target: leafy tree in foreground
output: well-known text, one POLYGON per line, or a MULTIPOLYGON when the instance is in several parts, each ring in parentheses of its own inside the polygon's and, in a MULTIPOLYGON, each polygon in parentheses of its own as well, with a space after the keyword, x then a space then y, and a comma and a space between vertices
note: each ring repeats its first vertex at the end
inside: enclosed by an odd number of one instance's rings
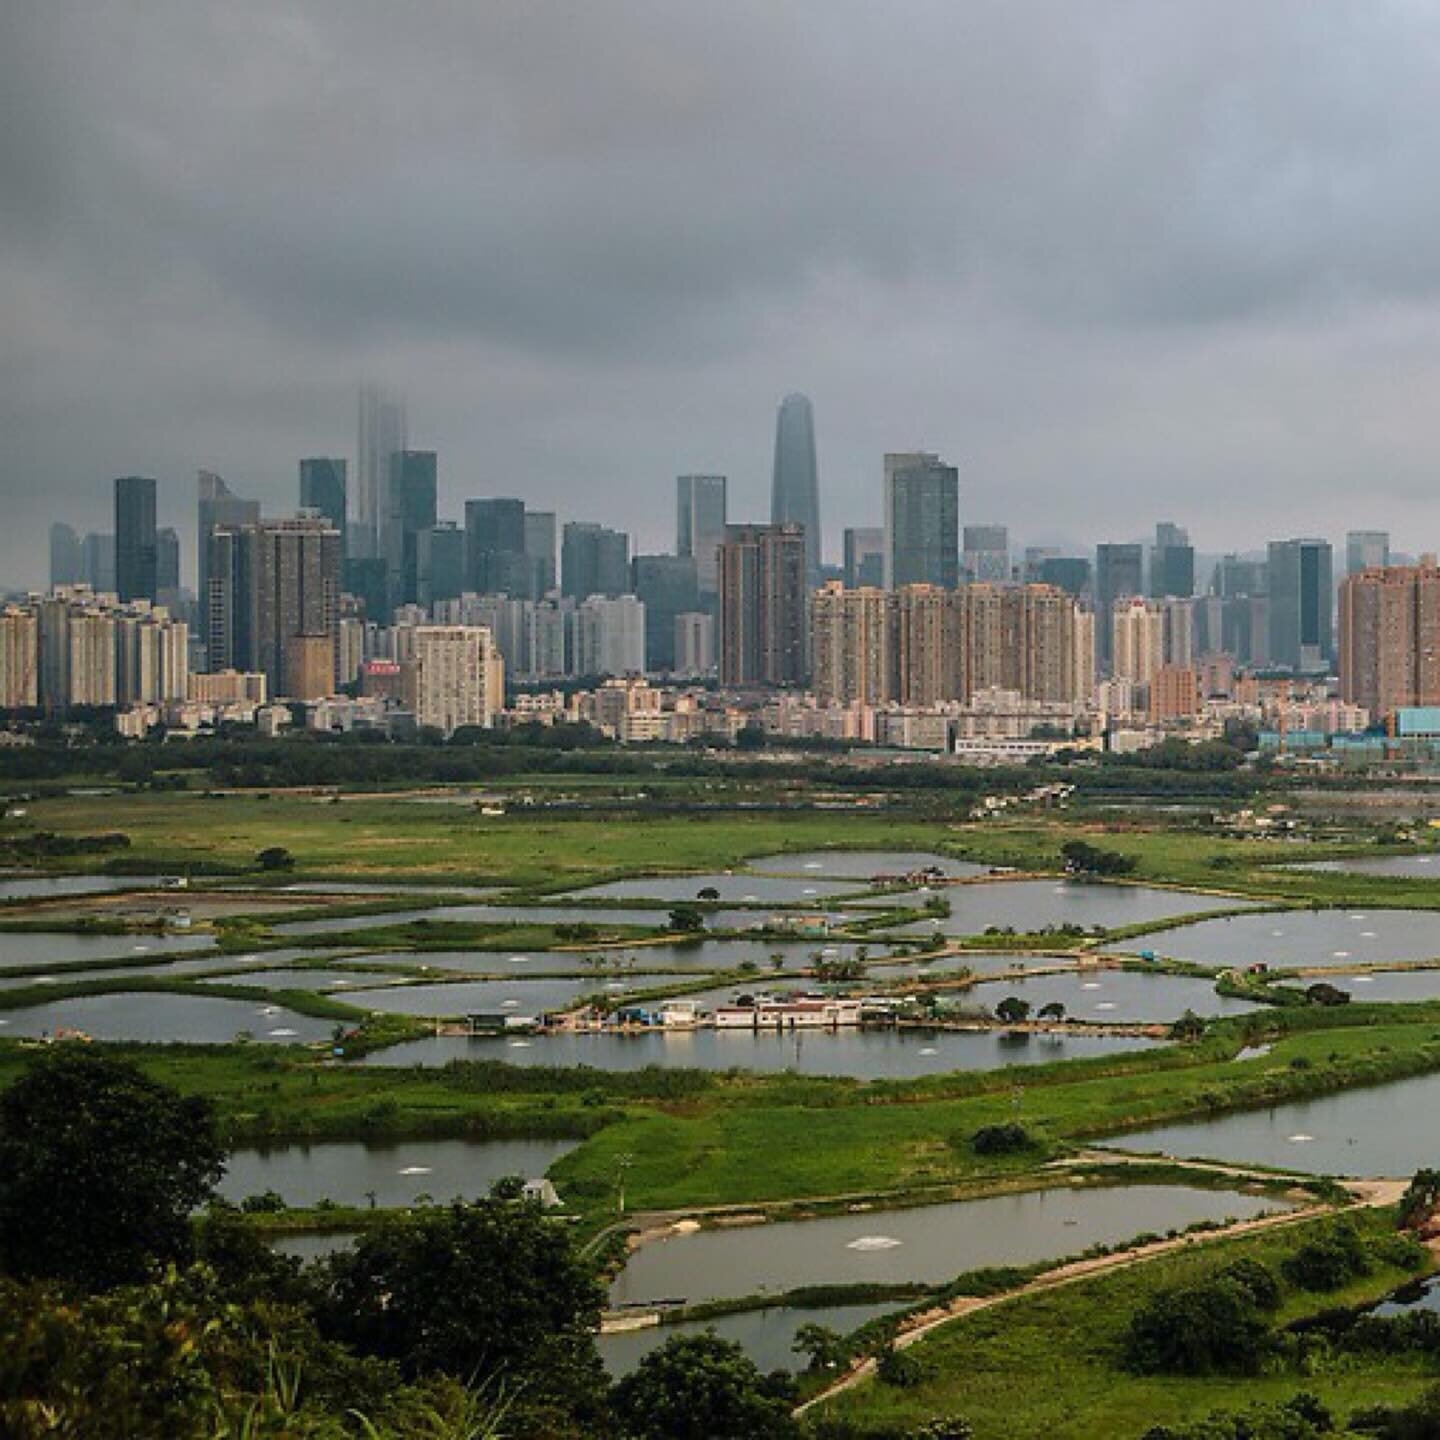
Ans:
POLYGON ((739 1346, 721 1339, 711 1330, 697 1335, 677 1336, 644 1358, 636 1370, 617 1384, 612 1399, 622 1433, 629 1440, 788 1440, 799 1433, 790 1415, 790 1397, 761 1374, 739 1346))
POLYGON ((606 1381, 593 1338, 599 1322, 604 1292, 589 1268, 577 1258, 567 1232, 545 1219, 538 1203, 498 1196, 381 1224, 330 1261, 328 1292, 318 1306, 322 1332, 362 1353, 393 1361, 410 1377, 438 1372, 502 1386, 528 1418, 521 1433, 540 1435, 567 1417, 593 1419, 602 1409, 606 1381))
POLYGON ((184 1097, 147 1077, 135 1065, 64 1046, 44 1058, 0 1094, 0 1271, 20 1279, 49 1278, 95 1290, 143 1278, 155 1265, 187 1259, 191 1252, 190 1214, 212 1196, 225 1161, 210 1103, 200 1097, 184 1097))
POLYGON ((391 1364, 353 1357, 323 1341, 304 1314, 269 1302, 236 1303, 204 1266, 181 1272, 171 1269, 155 1281, 76 1300, 47 1281, 22 1284, 0 1279, 0 1432, 10 1440, 50 1440, 58 1435, 83 1440, 235 1440, 239 1437, 283 1437, 288 1440, 338 1440, 403 1436, 407 1440, 514 1440, 521 1432, 508 1428, 505 1396, 466 1389, 447 1376, 406 1387, 391 1364))

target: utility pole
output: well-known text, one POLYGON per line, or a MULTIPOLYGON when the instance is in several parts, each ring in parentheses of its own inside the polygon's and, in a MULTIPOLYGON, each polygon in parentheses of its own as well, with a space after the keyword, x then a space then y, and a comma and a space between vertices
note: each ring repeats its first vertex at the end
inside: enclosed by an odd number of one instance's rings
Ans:
POLYGON ((627 1170, 633 1162, 633 1154, 627 1152, 621 1154, 617 1159, 618 1171, 618 1201, 617 1210, 620 1215, 625 1214, 625 1178, 627 1170))

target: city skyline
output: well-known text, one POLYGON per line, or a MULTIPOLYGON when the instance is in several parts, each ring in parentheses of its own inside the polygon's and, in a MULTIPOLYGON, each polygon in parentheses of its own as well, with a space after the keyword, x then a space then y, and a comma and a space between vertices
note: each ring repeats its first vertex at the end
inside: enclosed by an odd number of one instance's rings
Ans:
MULTIPOLYGON (((15 138, 0 164, 12 201, 0 226, 0 311, 6 316, 7 384, 0 388, 0 476, 13 523, 0 538, 3 583, 39 583, 39 546, 53 507, 84 530, 103 527, 94 488, 128 472, 155 476, 168 495, 205 467, 276 511, 291 496, 297 456, 355 456, 354 381, 369 376, 407 396, 414 442, 451 458, 440 507, 489 490, 563 513, 597 489, 616 498, 608 519, 650 553, 665 541, 652 498, 679 473, 726 473, 735 516, 767 515, 776 398, 797 387, 813 399, 822 432, 827 552, 845 528, 875 525, 871 477, 885 451, 926 448, 961 466, 969 518, 1047 543, 1126 534, 1137 498, 1188 516, 1197 548, 1260 547, 1304 503, 1307 529, 1332 536, 1361 525, 1420 535, 1430 526, 1440 444, 1426 400, 1440 382, 1440 284, 1414 233, 1427 233, 1437 15, 1376 24, 1372 8, 1283 6, 1238 30, 1198 11, 1162 28, 1129 6, 1032 4, 976 11, 962 27, 946 6, 907 5, 903 23, 842 4, 816 37, 781 13, 581 14, 559 44, 554 16, 441 5, 423 28, 388 7, 341 18, 312 7, 161 5, 95 22, 85 7, 61 0, 7 14, 0 62, 15 138), (895 73, 884 115, 839 101, 895 73), (757 101, 736 113, 736 84, 757 101)), ((158 517, 190 540, 189 516, 173 501, 158 517)))

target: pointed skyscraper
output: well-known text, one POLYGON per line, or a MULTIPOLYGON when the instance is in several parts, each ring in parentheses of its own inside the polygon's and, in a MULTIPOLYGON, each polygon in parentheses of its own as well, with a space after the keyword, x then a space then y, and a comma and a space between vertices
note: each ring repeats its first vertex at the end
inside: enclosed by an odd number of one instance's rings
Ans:
POLYGON ((803 526, 805 532, 807 585, 812 589, 820 584, 821 546, 818 481, 813 410, 810 400, 801 393, 787 395, 780 405, 777 420, 772 493, 772 524, 794 523, 803 526))

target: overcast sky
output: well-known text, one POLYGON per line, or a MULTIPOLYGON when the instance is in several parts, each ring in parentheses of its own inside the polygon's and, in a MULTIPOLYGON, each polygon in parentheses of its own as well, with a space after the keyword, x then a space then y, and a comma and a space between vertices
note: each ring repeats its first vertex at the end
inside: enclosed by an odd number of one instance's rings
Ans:
POLYGON ((963 520, 1008 522, 1017 541, 1129 539, 1172 517, 1205 549, 1248 547, 1270 536, 1390 525, 1404 550, 1440 547, 1440 7, 1383 0, 892 0, 416 1, 9 0, 0 19, 0 588, 44 581, 47 522, 110 529, 110 477, 138 471, 161 479, 161 518, 193 539, 195 468, 212 468, 277 512, 294 506, 299 455, 355 452, 355 386, 373 377, 408 395, 413 445, 439 450, 442 510, 457 516, 465 496, 506 494, 633 530, 641 550, 673 542, 673 475, 715 469, 731 476, 732 519, 767 518, 775 405, 789 389, 815 402, 827 551, 844 525, 878 523, 883 451, 930 447, 961 467, 963 520))

